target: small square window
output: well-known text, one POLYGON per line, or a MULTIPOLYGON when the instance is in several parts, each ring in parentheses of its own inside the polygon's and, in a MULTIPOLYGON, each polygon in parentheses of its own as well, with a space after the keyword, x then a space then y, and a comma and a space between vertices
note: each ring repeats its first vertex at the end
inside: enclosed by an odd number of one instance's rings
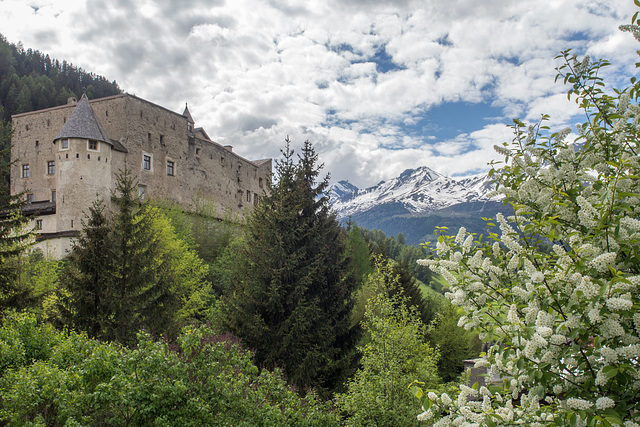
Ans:
POLYGON ((55 173, 55 162, 53 161, 48 161, 47 164, 47 174, 50 175, 54 175, 55 173))
POLYGON ((38 219, 36 220, 35 229, 38 230, 42 230, 42 224, 43 226, 42 219, 38 219))
POLYGON ((33 194, 28 194, 26 195, 27 199, 27 203, 29 203, 29 204, 33 203, 34 198, 33 194))
POLYGON ((22 178, 26 178, 30 177, 30 169, 29 164, 23 164, 22 167, 22 178))
POLYGON ((151 170, 152 160, 151 156, 149 155, 143 154, 143 169, 146 170, 151 170))
POLYGON ((88 140, 88 149, 91 150, 97 151, 98 147, 98 141, 94 140, 88 140))
POLYGON ((170 176, 174 176, 174 162, 172 161, 167 161, 167 175, 170 176))
POLYGON ((61 142, 61 149, 68 149, 69 147, 69 140, 67 139, 62 139, 61 142))

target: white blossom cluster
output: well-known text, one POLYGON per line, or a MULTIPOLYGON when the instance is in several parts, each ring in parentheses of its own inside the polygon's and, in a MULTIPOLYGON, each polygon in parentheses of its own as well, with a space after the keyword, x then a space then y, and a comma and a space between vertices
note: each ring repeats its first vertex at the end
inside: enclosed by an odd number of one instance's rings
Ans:
MULTIPOLYGON (((640 425, 640 246, 640 143, 640 108, 627 90, 595 108, 594 99, 575 89, 571 92, 585 102, 589 122, 579 127, 580 144, 575 146, 564 141, 569 132, 564 130, 548 137, 541 135, 541 124, 528 128, 516 120, 514 144, 497 146, 496 151, 505 157, 504 166, 494 170, 497 190, 513 208, 513 216, 498 214, 496 220, 498 230, 489 238, 478 239, 462 227, 455 237, 440 236, 433 258, 417 261, 446 278, 450 289, 446 296, 464 310, 458 326, 479 331, 491 347, 475 366, 487 367, 489 377, 496 375, 504 380, 505 388, 494 394, 486 387, 476 390, 461 385, 459 395, 428 393, 426 409, 418 418, 438 426, 510 425, 517 422, 526 425, 549 425, 572 416, 576 425, 587 425, 598 413, 617 414, 618 425, 640 425), (606 126, 598 122, 608 115, 606 126)), ((587 82, 594 78, 598 63, 573 61, 567 53, 565 72, 574 76, 576 82, 587 82)))

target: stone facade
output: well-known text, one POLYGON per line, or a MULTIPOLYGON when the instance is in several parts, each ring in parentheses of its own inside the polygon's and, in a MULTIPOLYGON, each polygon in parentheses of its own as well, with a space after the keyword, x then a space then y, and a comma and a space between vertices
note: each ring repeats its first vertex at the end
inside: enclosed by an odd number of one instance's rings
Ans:
POLYGON ((32 215, 32 222, 39 234, 37 245, 61 258, 70 248, 73 237, 77 236, 86 212, 96 198, 100 197, 109 203, 118 172, 126 166, 137 176, 140 198, 167 198, 179 203, 188 210, 203 200, 213 201, 221 218, 230 214, 242 216, 258 202, 271 175, 271 159, 249 161, 234 153, 231 148, 212 141, 203 129, 195 127, 187 107, 181 115, 128 93, 89 101, 83 96, 79 103, 71 99, 68 105, 12 116, 12 149, 11 194, 25 193, 29 203, 25 212, 32 215))

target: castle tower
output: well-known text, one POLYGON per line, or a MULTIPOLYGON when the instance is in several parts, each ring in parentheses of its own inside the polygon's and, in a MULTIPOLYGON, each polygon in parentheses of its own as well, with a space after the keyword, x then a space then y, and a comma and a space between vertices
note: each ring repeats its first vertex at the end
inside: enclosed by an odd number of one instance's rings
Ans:
POLYGON ((109 139, 96 116, 85 94, 81 99, 53 141, 55 154, 57 159, 56 184, 57 232, 80 230, 82 221, 89 208, 98 197, 109 203, 111 191, 113 187, 112 160, 114 150, 127 152, 122 145, 109 139))
POLYGON ((192 117, 187 104, 185 104, 185 108, 182 114, 187 120, 188 132, 189 135, 193 135, 195 122, 192 117))

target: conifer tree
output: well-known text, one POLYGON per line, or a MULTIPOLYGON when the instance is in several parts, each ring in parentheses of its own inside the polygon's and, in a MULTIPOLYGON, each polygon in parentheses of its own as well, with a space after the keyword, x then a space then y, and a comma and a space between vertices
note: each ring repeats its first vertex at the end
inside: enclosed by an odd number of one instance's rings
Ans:
POLYGON ((346 274, 349 261, 344 255, 344 233, 337 223, 335 214, 331 210, 326 192, 328 177, 318 181, 321 166, 310 142, 305 143, 298 161, 294 163, 294 153, 287 138, 282 161, 276 163, 278 182, 270 187, 270 194, 265 196, 249 218, 247 226, 247 243, 239 258, 240 271, 236 286, 223 296, 223 320, 228 328, 242 339, 248 347, 255 349, 258 364, 271 368, 277 366, 283 369, 289 380, 301 388, 314 387, 321 392, 330 391, 343 382, 345 374, 351 367, 355 350, 356 330, 350 326, 350 315, 353 304, 352 292, 355 285, 353 275, 346 274))
POLYGON ((110 232, 111 225, 105 211, 103 200, 96 200, 89 209, 88 218, 82 222, 83 230, 69 256, 63 277, 64 289, 60 311, 64 321, 75 328, 84 330, 92 337, 102 337, 110 327, 111 317, 107 302, 112 295, 110 293, 114 286, 112 273, 113 267, 113 258, 109 255, 113 249, 113 243, 110 232))
POLYGON ((137 196, 137 182, 126 167, 117 177, 116 192, 113 196, 114 211, 111 219, 105 217, 101 204, 96 202, 90 211, 90 215, 69 259, 69 264, 64 279, 67 283, 66 310, 73 326, 86 331, 92 336, 128 344, 134 343, 137 331, 143 329, 156 334, 175 336, 179 331, 180 323, 198 314, 210 290, 205 280, 207 267, 188 246, 176 236, 169 222, 156 207, 140 201, 137 196))
POLYGON ((26 301, 30 299, 30 292, 16 280, 18 266, 16 259, 26 248, 32 240, 32 232, 26 228, 28 219, 22 215, 21 211, 24 204, 24 193, 10 195, 8 178, 11 165, 10 154, 10 145, 11 131, 8 123, 0 122, 0 177, 3 177, 0 181, 0 316, 6 308, 12 307, 18 308, 26 305, 26 301))

